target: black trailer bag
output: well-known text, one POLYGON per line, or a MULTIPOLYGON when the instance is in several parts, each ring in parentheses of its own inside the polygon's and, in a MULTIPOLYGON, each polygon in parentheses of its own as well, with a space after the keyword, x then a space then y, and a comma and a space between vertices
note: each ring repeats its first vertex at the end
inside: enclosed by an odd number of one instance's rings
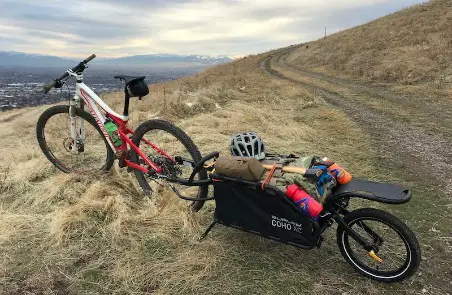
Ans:
POLYGON ((215 214, 215 218, 218 223, 243 230, 249 232, 268 238, 303 248, 311 248, 316 245, 316 222, 307 217, 280 191, 275 188, 263 190, 257 185, 255 186, 229 181, 214 182, 214 194, 216 205, 215 214))

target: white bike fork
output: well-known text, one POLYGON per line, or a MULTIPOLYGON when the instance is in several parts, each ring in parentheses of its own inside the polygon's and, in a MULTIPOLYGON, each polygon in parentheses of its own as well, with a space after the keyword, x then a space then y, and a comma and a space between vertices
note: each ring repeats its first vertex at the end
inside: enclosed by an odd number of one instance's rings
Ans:
POLYGON ((83 144, 85 139, 85 134, 84 121, 81 117, 77 117, 76 112, 76 108, 82 109, 83 103, 78 96, 75 95, 73 99, 70 102, 69 112, 70 122, 71 137, 72 141, 72 145, 71 152, 79 152, 80 144, 83 144))

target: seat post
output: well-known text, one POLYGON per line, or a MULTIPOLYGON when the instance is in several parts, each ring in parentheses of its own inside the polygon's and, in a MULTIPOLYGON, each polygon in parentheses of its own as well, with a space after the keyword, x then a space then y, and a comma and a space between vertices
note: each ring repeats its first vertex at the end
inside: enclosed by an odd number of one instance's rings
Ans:
POLYGON ((129 104, 129 98, 130 98, 129 94, 127 90, 127 88, 126 86, 124 91, 125 95, 125 102, 123 115, 126 116, 128 116, 129 104))

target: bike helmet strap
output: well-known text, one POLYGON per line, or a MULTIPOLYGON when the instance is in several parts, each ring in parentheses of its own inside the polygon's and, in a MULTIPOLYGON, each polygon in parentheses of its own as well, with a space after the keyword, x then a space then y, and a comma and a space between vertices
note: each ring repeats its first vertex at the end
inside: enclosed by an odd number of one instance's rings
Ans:
POLYGON ((235 156, 248 157, 253 157, 259 160, 265 159, 265 146, 263 142, 259 136, 254 132, 245 132, 243 133, 238 133, 233 135, 230 140, 230 149, 231 155, 235 156))

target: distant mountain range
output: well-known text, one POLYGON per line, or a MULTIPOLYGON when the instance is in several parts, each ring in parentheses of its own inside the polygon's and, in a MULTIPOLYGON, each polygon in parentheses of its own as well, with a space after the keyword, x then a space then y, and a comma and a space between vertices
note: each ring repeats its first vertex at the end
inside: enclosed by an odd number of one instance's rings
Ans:
MULTIPOLYGON (((100 66, 111 67, 109 66, 134 67, 204 67, 213 65, 226 63, 233 60, 224 56, 214 57, 198 55, 184 55, 162 54, 150 54, 148 55, 138 55, 115 58, 102 58, 97 57, 92 63, 100 66)), ((0 66, 13 66, 36 67, 70 67, 75 65, 81 61, 74 58, 65 58, 47 55, 32 54, 22 53, 23 52, 0 51, 0 66)))
POLYGON ((105 65, 132 65, 136 66, 143 65, 152 65, 166 63, 186 63, 190 64, 211 65, 226 63, 233 60, 227 57, 213 57, 197 55, 187 55, 187 56, 167 54, 152 54, 150 55, 137 55, 118 58, 106 59, 99 59, 97 63, 105 65))

